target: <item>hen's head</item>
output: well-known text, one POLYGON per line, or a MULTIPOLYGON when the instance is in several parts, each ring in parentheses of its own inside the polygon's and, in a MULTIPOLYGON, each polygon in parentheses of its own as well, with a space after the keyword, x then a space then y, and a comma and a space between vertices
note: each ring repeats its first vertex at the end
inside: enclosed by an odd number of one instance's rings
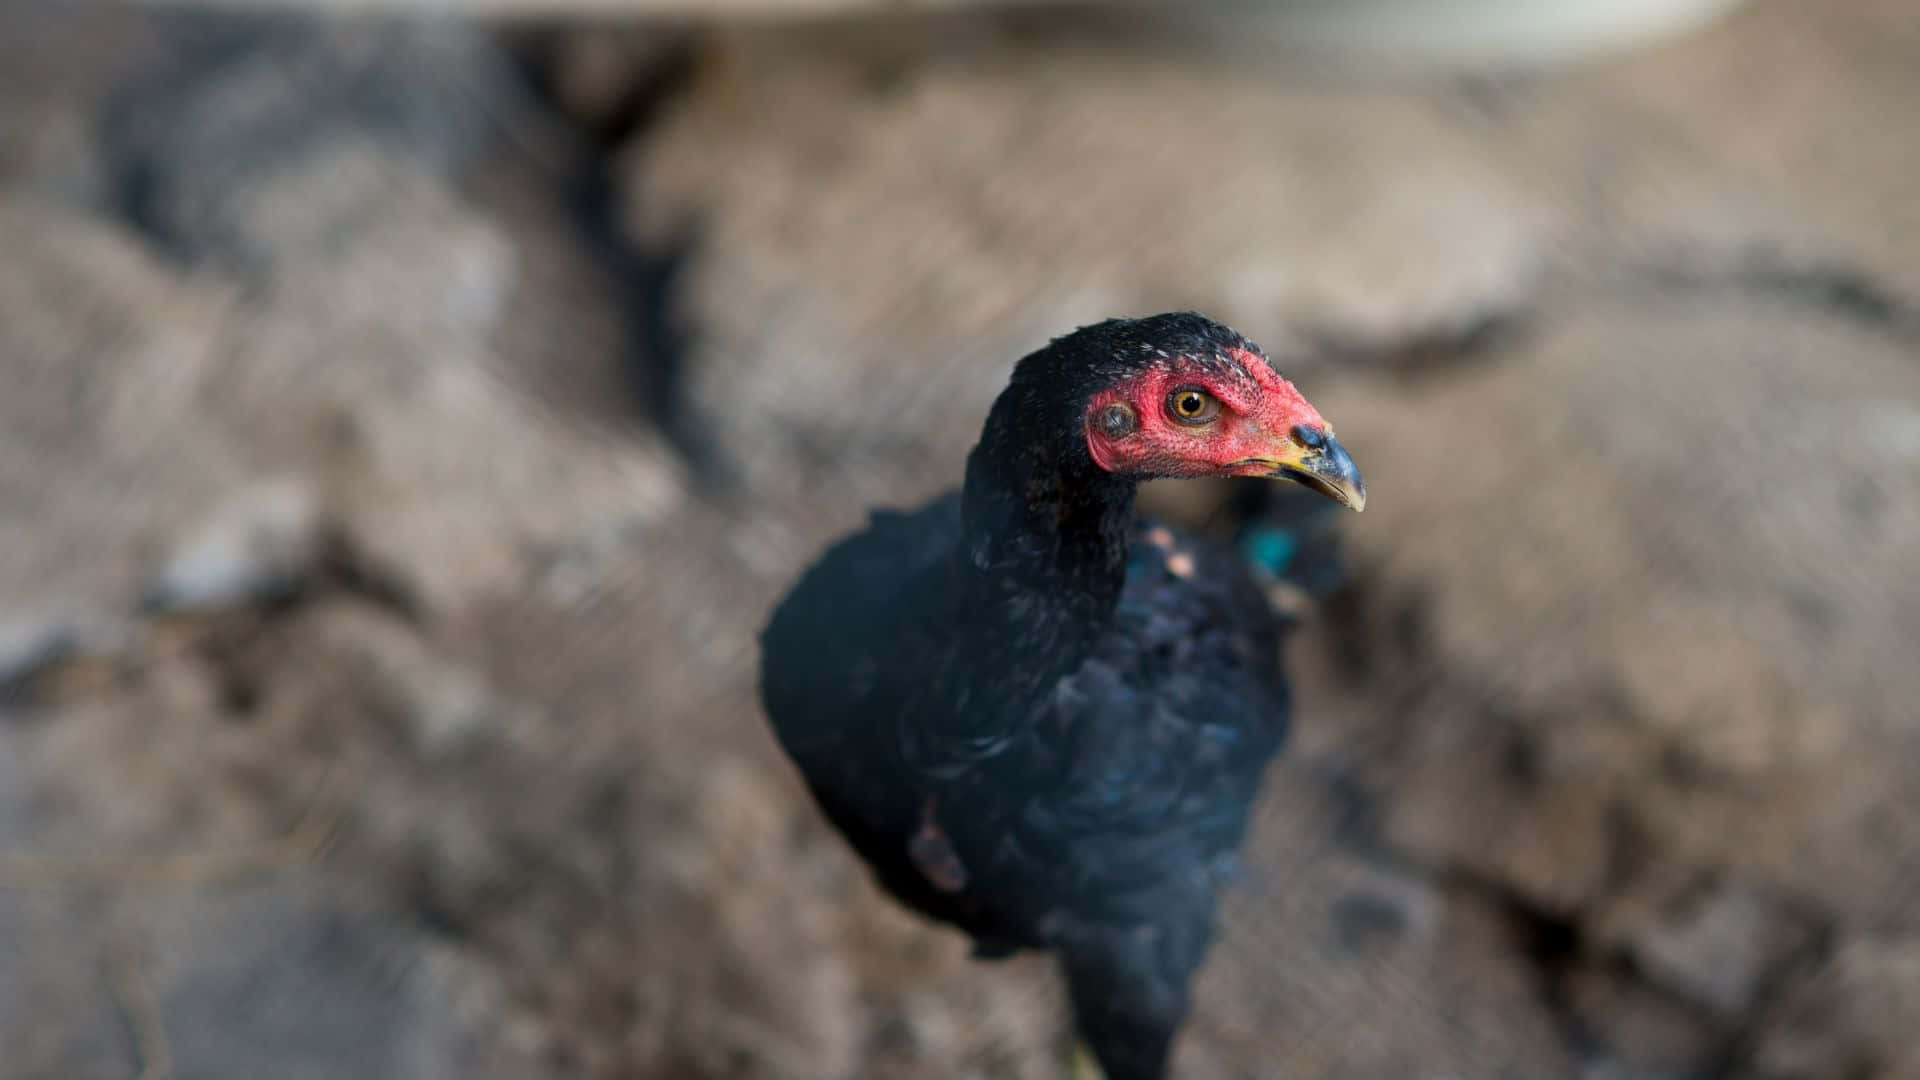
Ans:
POLYGON ((1259 348, 1232 330, 1193 313, 1175 313, 1134 320, 1114 320, 1081 329, 1054 342, 1047 351, 1070 369, 1078 367, 1077 422, 1094 465, 1112 474, 1136 478, 1221 476, 1282 478, 1301 483, 1357 511, 1365 506, 1365 491, 1359 471, 1318 411, 1276 370, 1259 348))

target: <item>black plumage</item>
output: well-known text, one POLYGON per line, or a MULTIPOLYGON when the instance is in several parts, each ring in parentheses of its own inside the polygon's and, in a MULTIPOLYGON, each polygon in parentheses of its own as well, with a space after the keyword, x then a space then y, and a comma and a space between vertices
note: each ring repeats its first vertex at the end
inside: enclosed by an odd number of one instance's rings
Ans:
MULTIPOLYGON (((912 512, 875 512, 866 529, 835 544, 779 605, 763 635, 763 701, 781 744, 799 767, 820 807, 898 900, 970 934, 983 957, 1034 947, 1060 953, 1080 1031, 1111 1080, 1159 1080, 1188 1003, 1188 985, 1210 942, 1218 890, 1232 865, 1266 766, 1281 748, 1290 712, 1279 652, 1285 626, 1233 548, 1133 518, 1136 481, 1166 468, 1107 470, 1089 450, 1089 410, 1103 393, 1189 374, 1270 386, 1278 373, 1246 370, 1267 361, 1238 334, 1194 314, 1105 322, 1068 335, 1020 361, 967 463, 965 488, 912 512)), ((1350 460, 1317 429, 1292 437, 1288 475, 1308 479, 1314 463, 1360 498, 1350 460)), ((1246 457, 1209 468, 1197 464, 1171 472, 1248 474, 1246 457)), ((1190 439, 1186 426, 1166 425, 1168 439, 1190 439)))

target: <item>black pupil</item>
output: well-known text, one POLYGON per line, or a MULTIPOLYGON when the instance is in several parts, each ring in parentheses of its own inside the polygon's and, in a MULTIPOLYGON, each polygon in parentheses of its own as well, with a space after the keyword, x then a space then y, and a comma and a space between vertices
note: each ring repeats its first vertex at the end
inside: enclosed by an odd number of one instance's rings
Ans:
POLYGON ((1179 406, 1182 412, 1188 415, 1193 415, 1201 411, 1201 397, 1196 393, 1189 392, 1180 396, 1179 406))

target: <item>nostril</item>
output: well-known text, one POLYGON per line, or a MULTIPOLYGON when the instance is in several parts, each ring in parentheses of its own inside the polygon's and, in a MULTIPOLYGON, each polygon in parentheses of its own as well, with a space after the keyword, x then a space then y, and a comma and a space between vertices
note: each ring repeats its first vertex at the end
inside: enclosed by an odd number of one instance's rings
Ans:
POLYGON ((1326 435, 1320 430, 1303 424, 1294 426, 1291 432, 1292 438, 1303 446, 1314 449, 1320 449, 1325 445, 1326 435))

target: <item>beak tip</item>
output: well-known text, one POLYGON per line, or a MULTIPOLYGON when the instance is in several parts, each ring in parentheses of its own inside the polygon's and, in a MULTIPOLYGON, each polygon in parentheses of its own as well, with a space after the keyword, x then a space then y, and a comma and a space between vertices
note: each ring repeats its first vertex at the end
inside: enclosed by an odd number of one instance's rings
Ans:
POLYGON ((1346 450, 1329 431, 1311 428, 1309 436, 1303 436, 1297 428, 1291 439, 1270 458, 1247 459, 1238 464, 1259 463, 1264 476, 1298 483, 1356 512, 1363 512, 1367 501, 1367 493, 1359 470, 1346 450))
POLYGON ((1312 471, 1328 493, 1354 512, 1363 512, 1367 501, 1366 489, 1360 472, 1345 449, 1330 433, 1325 436, 1312 471))

